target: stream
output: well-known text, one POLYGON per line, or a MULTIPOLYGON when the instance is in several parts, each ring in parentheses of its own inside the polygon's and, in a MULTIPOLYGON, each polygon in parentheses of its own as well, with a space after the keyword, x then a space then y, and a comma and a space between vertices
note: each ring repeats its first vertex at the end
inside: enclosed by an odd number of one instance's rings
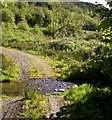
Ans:
POLYGON ((72 82, 65 82, 58 79, 46 78, 47 79, 43 78, 44 79, 33 78, 35 79, 30 79, 27 81, 19 81, 6 83, 0 83, 1 84, 2 84, 2 94, 4 94, 12 97, 17 96, 23 96, 24 94, 24 90, 28 88, 29 89, 34 89, 44 94, 50 93, 48 94, 50 94, 58 92, 63 92, 67 90, 76 86, 77 85, 72 82))

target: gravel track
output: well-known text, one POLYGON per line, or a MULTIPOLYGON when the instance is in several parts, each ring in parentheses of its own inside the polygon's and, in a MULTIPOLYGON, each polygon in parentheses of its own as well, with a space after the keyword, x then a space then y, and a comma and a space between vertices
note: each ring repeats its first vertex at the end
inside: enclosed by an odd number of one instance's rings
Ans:
POLYGON ((25 52, 14 49, 5 48, 1 48, 3 53, 10 55, 12 58, 16 60, 20 68, 20 75, 19 79, 22 80, 27 80, 31 77, 28 75, 28 71, 32 70, 30 69, 35 69, 42 73, 44 73, 39 77, 43 78, 41 77, 53 77, 55 73, 54 72, 52 68, 46 59, 39 56, 37 56, 26 53, 25 52))
POLYGON ((48 99, 47 113, 46 118, 47 119, 52 119, 57 118, 57 117, 56 113, 60 112, 60 108, 62 107, 62 104, 61 104, 63 100, 63 98, 57 95, 50 95, 48 99))
POLYGON ((28 71, 29 67, 27 59, 25 58, 26 54, 25 52, 24 54, 24 52, 12 49, 2 48, 2 52, 9 55, 14 59, 16 60, 18 65, 20 69, 20 74, 19 79, 22 80, 28 79, 28 71))
POLYGON ((22 114, 22 107, 24 103, 23 98, 21 97, 17 97, 13 98, 7 99, 5 101, 1 102, 0 103, 2 107, 2 114, 0 115, 3 120, 5 120, 7 117, 7 119, 12 118, 22 118, 23 117, 22 114))
MULTIPOLYGON (((20 73, 19 73, 20 75, 18 79, 18 80, 22 80, 22 81, 26 80, 27 82, 31 80, 30 76, 28 76, 28 71, 31 69, 30 66, 32 62, 32 65, 36 67, 35 64, 36 62, 37 68, 39 71, 44 73, 42 77, 46 77, 44 78, 50 77, 54 75, 54 72, 51 67, 47 61, 47 60, 44 59, 40 57, 38 57, 34 55, 29 54, 22 51, 16 50, 17 49, 4 48, 0 47, 0 51, 1 51, 5 54, 9 55, 14 59, 16 60, 18 65, 20 69, 20 73), (52 73, 50 75, 48 72, 48 71, 52 73)), ((24 102, 23 102, 22 98, 19 98, 19 99, 15 97, 16 98, 11 98, 4 101, 1 101, 0 103, 0 107, 2 111, 1 115, 0 115, 2 119, 9 118, 7 119, 12 118, 21 118, 22 107, 24 102)))
MULTIPOLYGON (((6 48, 0 48, 0 50, 2 49, 2 52, 9 55, 14 59, 16 60, 20 69, 20 75, 18 80, 26 80, 28 84, 27 85, 30 89, 33 88, 34 88, 41 92, 45 94, 53 94, 57 92, 60 92, 68 90, 70 88, 75 86, 75 84, 74 83, 66 82, 61 81, 53 78, 54 74, 54 72, 52 68, 48 62, 48 61, 43 58, 33 55, 26 53, 25 52, 13 49, 6 48), (39 71, 43 73, 40 79, 38 78, 31 78, 28 76, 28 72, 31 68, 30 69, 31 62, 36 68, 35 63, 37 66, 39 71)), ((2 118, 19 118, 23 117, 21 115, 22 111, 22 107, 24 103, 22 97, 18 98, 14 97, 16 98, 12 98, 5 101, 0 102, 0 107, 2 107, 2 118)), ((47 115, 48 118, 52 117, 56 117, 56 112, 58 112, 60 108, 60 103, 62 99, 59 98, 61 97, 56 97, 56 95, 50 95, 53 97, 49 97, 49 102, 50 110, 47 115)))

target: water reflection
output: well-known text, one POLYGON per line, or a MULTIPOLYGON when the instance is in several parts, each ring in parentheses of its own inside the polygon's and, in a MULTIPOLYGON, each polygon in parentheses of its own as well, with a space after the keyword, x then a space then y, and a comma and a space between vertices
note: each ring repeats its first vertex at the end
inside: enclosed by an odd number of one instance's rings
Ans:
POLYGON ((2 94, 8 95, 9 96, 13 96, 11 97, 16 96, 23 96, 24 94, 24 89, 26 88, 27 82, 25 81, 17 81, 15 82, 10 82, 0 83, 1 85, 2 83, 2 94))

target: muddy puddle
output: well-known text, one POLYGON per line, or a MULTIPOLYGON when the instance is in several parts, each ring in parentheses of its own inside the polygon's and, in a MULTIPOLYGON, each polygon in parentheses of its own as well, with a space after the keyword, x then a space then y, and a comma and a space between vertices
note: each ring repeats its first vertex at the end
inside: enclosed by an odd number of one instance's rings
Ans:
POLYGON ((24 95, 24 91, 26 87, 27 82, 25 81, 14 81, 16 82, 12 82, 0 83, 2 87, 2 94, 13 97, 16 96, 23 96, 24 95))
POLYGON ((50 78, 42 79, 38 79, 34 78, 36 79, 30 79, 27 81, 19 81, 7 83, 1 83, 2 85, 2 94, 13 97, 14 96, 23 96, 25 92, 25 90, 35 89, 36 90, 39 92, 42 92, 40 93, 45 94, 50 93, 50 94, 58 92, 63 92, 69 90, 71 88, 76 87, 76 85, 74 83, 70 82, 66 82, 59 80, 50 78))

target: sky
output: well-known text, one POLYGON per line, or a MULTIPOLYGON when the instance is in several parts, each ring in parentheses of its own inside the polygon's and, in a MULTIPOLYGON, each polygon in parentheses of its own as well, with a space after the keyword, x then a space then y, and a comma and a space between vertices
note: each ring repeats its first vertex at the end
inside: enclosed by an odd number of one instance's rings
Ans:
POLYGON ((104 0, 79 0, 81 1, 93 3, 97 2, 98 3, 102 4, 106 7, 108 8, 110 6, 106 5, 108 3, 104 0))

